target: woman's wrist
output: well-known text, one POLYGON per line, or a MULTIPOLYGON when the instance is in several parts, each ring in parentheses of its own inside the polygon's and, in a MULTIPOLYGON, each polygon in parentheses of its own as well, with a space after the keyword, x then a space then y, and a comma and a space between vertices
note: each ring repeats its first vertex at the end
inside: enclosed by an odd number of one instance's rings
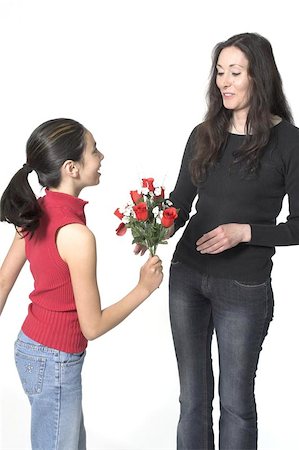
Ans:
POLYGON ((243 232, 243 237, 242 242, 247 243, 245 242, 250 242, 251 240, 251 226, 248 224, 244 224, 243 227, 244 227, 243 232))

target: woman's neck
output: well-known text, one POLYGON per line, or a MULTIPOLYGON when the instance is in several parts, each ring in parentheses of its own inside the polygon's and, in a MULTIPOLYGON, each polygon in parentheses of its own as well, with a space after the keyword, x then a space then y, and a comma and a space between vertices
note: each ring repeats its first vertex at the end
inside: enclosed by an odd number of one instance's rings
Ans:
MULTIPOLYGON (((245 114, 241 114, 233 113, 230 124, 229 132, 233 134, 243 135, 247 134, 246 125, 247 117, 247 113, 245 114)), ((272 117, 271 115, 271 120, 272 126, 274 126, 281 122, 281 117, 274 115, 272 117)))
POLYGON ((231 120, 230 127, 229 131, 234 134, 245 135, 246 133, 246 124, 248 112, 246 109, 246 111, 242 111, 234 112, 233 113, 231 120))

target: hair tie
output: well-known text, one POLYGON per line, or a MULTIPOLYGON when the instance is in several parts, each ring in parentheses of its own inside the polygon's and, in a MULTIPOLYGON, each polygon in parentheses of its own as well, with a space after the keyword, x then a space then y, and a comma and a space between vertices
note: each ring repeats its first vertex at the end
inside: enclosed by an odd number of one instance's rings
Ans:
POLYGON ((33 171, 33 167, 32 169, 28 164, 29 163, 25 163, 24 165, 23 163, 23 169, 25 169, 27 173, 31 173, 33 171))

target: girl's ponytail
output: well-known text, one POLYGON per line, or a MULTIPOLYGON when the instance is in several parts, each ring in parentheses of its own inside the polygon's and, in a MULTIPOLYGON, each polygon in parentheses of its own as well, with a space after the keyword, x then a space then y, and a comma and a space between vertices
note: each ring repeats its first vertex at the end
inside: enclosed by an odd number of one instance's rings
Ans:
POLYGON ((52 188, 57 188, 61 181, 61 167, 66 160, 81 161, 85 147, 85 134, 86 130, 83 125, 73 119, 61 118, 50 120, 39 125, 32 133, 27 141, 26 150, 26 162, 20 170, 14 175, 2 196, 0 204, 0 220, 9 222, 20 228, 26 233, 32 235, 39 225, 39 221, 42 214, 42 211, 38 201, 28 182, 28 174, 35 169, 41 187, 52 188))
POLYGON ((14 175, 4 192, 1 198, 0 205, 0 221, 6 221, 15 225, 15 227, 20 227, 25 232, 33 233, 38 226, 42 212, 36 197, 28 181, 28 174, 33 170, 26 162, 21 169, 14 175))

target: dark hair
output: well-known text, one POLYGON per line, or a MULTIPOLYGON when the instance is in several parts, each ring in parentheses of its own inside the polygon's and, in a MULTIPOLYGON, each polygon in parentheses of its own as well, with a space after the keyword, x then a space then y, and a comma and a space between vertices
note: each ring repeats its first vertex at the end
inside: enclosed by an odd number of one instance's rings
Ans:
POLYGON ((60 184, 61 178, 60 170, 65 160, 81 161, 85 147, 85 135, 86 129, 79 123, 71 119, 55 119, 45 122, 35 129, 27 141, 26 150, 27 161, 23 166, 13 177, 4 192, 1 198, 0 209, 0 220, 9 222, 20 228, 24 231, 33 234, 39 224, 39 220, 41 216, 41 209, 34 193, 32 190, 28 181, 28 175, 32 170, 36 171, 39 182, 42 187, 56 187, 60 184))
POLYGON ((281 77, 277 68, 270 42, 261 35, 254 33, 244 33, 233 36, 227 40, 216 45, 213 52, 210 79, 207 95, 208 108, 204 121, 198 128, 198 136, 195 154, 190 164, 191 174, 195 183, 204 178, 209 167, 217 161, 221 147, 226 143, 232 112, 224 107, 221 94, 216 84, 217 71, 216 66, 221 51, 225 48, 234 46, 240 49, 248 60, 248 73, 251 79, 251 96, 246 125, 246 136, 243 146, 235 156, 235 163, 245 161, 248 172, 255 172, 258 168, 262 151, 269 141, 271 126, 271 115, 277 115, 293 124, 293 120, 291 111, 283 91, 281 77))

